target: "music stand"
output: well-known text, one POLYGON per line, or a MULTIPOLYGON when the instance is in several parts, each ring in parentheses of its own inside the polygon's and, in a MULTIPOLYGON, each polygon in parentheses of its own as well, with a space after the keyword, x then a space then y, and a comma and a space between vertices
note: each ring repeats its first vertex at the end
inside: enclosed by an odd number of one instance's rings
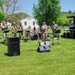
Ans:
POLYGON ((59 35, 60 31, 61 30, 56 30, 55 34, 56 33, 58 33, 59 35))
POLYGON ((4 30, 3 33, 7 33, 11 30, 4 30))
POLYGON ((21 33, 24 31, 20 30, 16 32, 21 33))
POLYGON ((20 39, 21 37, 21 33, 24 31, 20 30, 16 32, 20 33, 19 34, 20 39))
POLYGON ((5 35, 5 40, 6 38, 5 42, 6 42, 5 44, 7 44, 7 39, 7 34, 10 30, 5 29, 3 32, 5 35))
POLYGON ((56 30, 54 34, 53 32, 53 36, 52 45, 54 45, 54 39, 57 39, 57 43, 58 45, 59 36, 60 30, 56 30))

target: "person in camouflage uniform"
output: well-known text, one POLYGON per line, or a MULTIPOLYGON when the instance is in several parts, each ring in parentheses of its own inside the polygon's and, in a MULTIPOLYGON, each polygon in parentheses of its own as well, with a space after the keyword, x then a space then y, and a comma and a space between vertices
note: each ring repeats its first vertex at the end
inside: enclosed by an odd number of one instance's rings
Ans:
POLYGON ((52 45, 54 45, 54 39, 55 37, 58 41, 59 37, 59 34, 57 32, 58 26, 53 20, 52 30, 53 34, 52 45))
POLYGON ((20 38, 24 39, 23 34, 23 27, 21 21, 17 27, 19 35, 20 38))
POLYGON ((47 27, 46 22, 43 22, 43 24, 41 28, 42 36, 42 37, 43 42, 46 38, 48 34, 48 25, 47 27))
POLYGON ((7 30, 8 27, 7 26, 4 20, 1 24, 1 27, 3 39, 3 43, 6 43, 7 35, 8 34, 3 31, 7 30))
POLYGON ((17 36, 17 27, 14 22, 12 25, 12 36, 15 37, 17 36))

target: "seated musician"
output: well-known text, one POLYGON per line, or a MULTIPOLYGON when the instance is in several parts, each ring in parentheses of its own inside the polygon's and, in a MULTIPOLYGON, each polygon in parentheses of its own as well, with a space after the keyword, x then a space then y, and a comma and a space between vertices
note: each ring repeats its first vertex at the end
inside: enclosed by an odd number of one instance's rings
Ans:
POLYGON ((37 40, 38 38, 37 30, 35 26, 32 31, 32 38, 33 40, 37 40))
POLYGON ((7 35, 8 34, 4 31, 7 30, 8 27, 7 26, 5 22, 3 21, 1 24, 1 28, 3 37, 3 41, 4 39, 3 43, 6 43, 7 35))
POLYGON ((48 34, 48 25, 47 27, 46 22, 43 22, 43 24, 41 28, 42 36, 42 40, 45 40, 48 34))
POLYGON ((60 39, 59 38, 59 34, 57 32, 58 26, 53 20, 52 32, 53 30, 53 40, 52 44, 54 44, 54 38, 60 39))
POLYGON ((23 34, 23 27, 21 21, 17 27, 17 30, 19 34, 19 37, 23 39, 24 39, 23 34))
POLYGON ((17 27, 15 23, 13 23, 12 26, 12 36, 15 37, 17 36, 17 27))
POLYGON ((37 32, 39 40, 40 39, 42 39, 42 33, 40 28, 38 28, 37 32))

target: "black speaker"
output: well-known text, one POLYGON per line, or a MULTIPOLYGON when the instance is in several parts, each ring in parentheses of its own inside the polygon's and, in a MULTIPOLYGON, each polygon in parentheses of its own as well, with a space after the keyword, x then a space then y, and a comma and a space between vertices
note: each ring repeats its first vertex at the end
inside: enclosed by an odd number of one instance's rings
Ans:
POLYGON ((13 38, 8 38, 8 44, 7 42, 8 50, 8 55, 11 56, 20 55, 20 38, 18 37, 11 37, 13 38))
POLYGON ((65 38, 70 38, 70 33, 68 32, 66 33, 64 33, 63 36, 65 38))
POLYGON ((50 52, 50 46, 39 46, 37 50, 37 52, 50 52))

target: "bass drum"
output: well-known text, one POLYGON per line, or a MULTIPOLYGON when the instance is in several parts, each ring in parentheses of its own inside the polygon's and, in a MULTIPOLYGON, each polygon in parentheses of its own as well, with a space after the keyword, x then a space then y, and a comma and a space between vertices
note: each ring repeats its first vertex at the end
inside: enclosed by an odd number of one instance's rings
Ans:
POLYGON ((32 40, 38 40, 38 35, 36 33, 34 36, 33 34, 32 40))

